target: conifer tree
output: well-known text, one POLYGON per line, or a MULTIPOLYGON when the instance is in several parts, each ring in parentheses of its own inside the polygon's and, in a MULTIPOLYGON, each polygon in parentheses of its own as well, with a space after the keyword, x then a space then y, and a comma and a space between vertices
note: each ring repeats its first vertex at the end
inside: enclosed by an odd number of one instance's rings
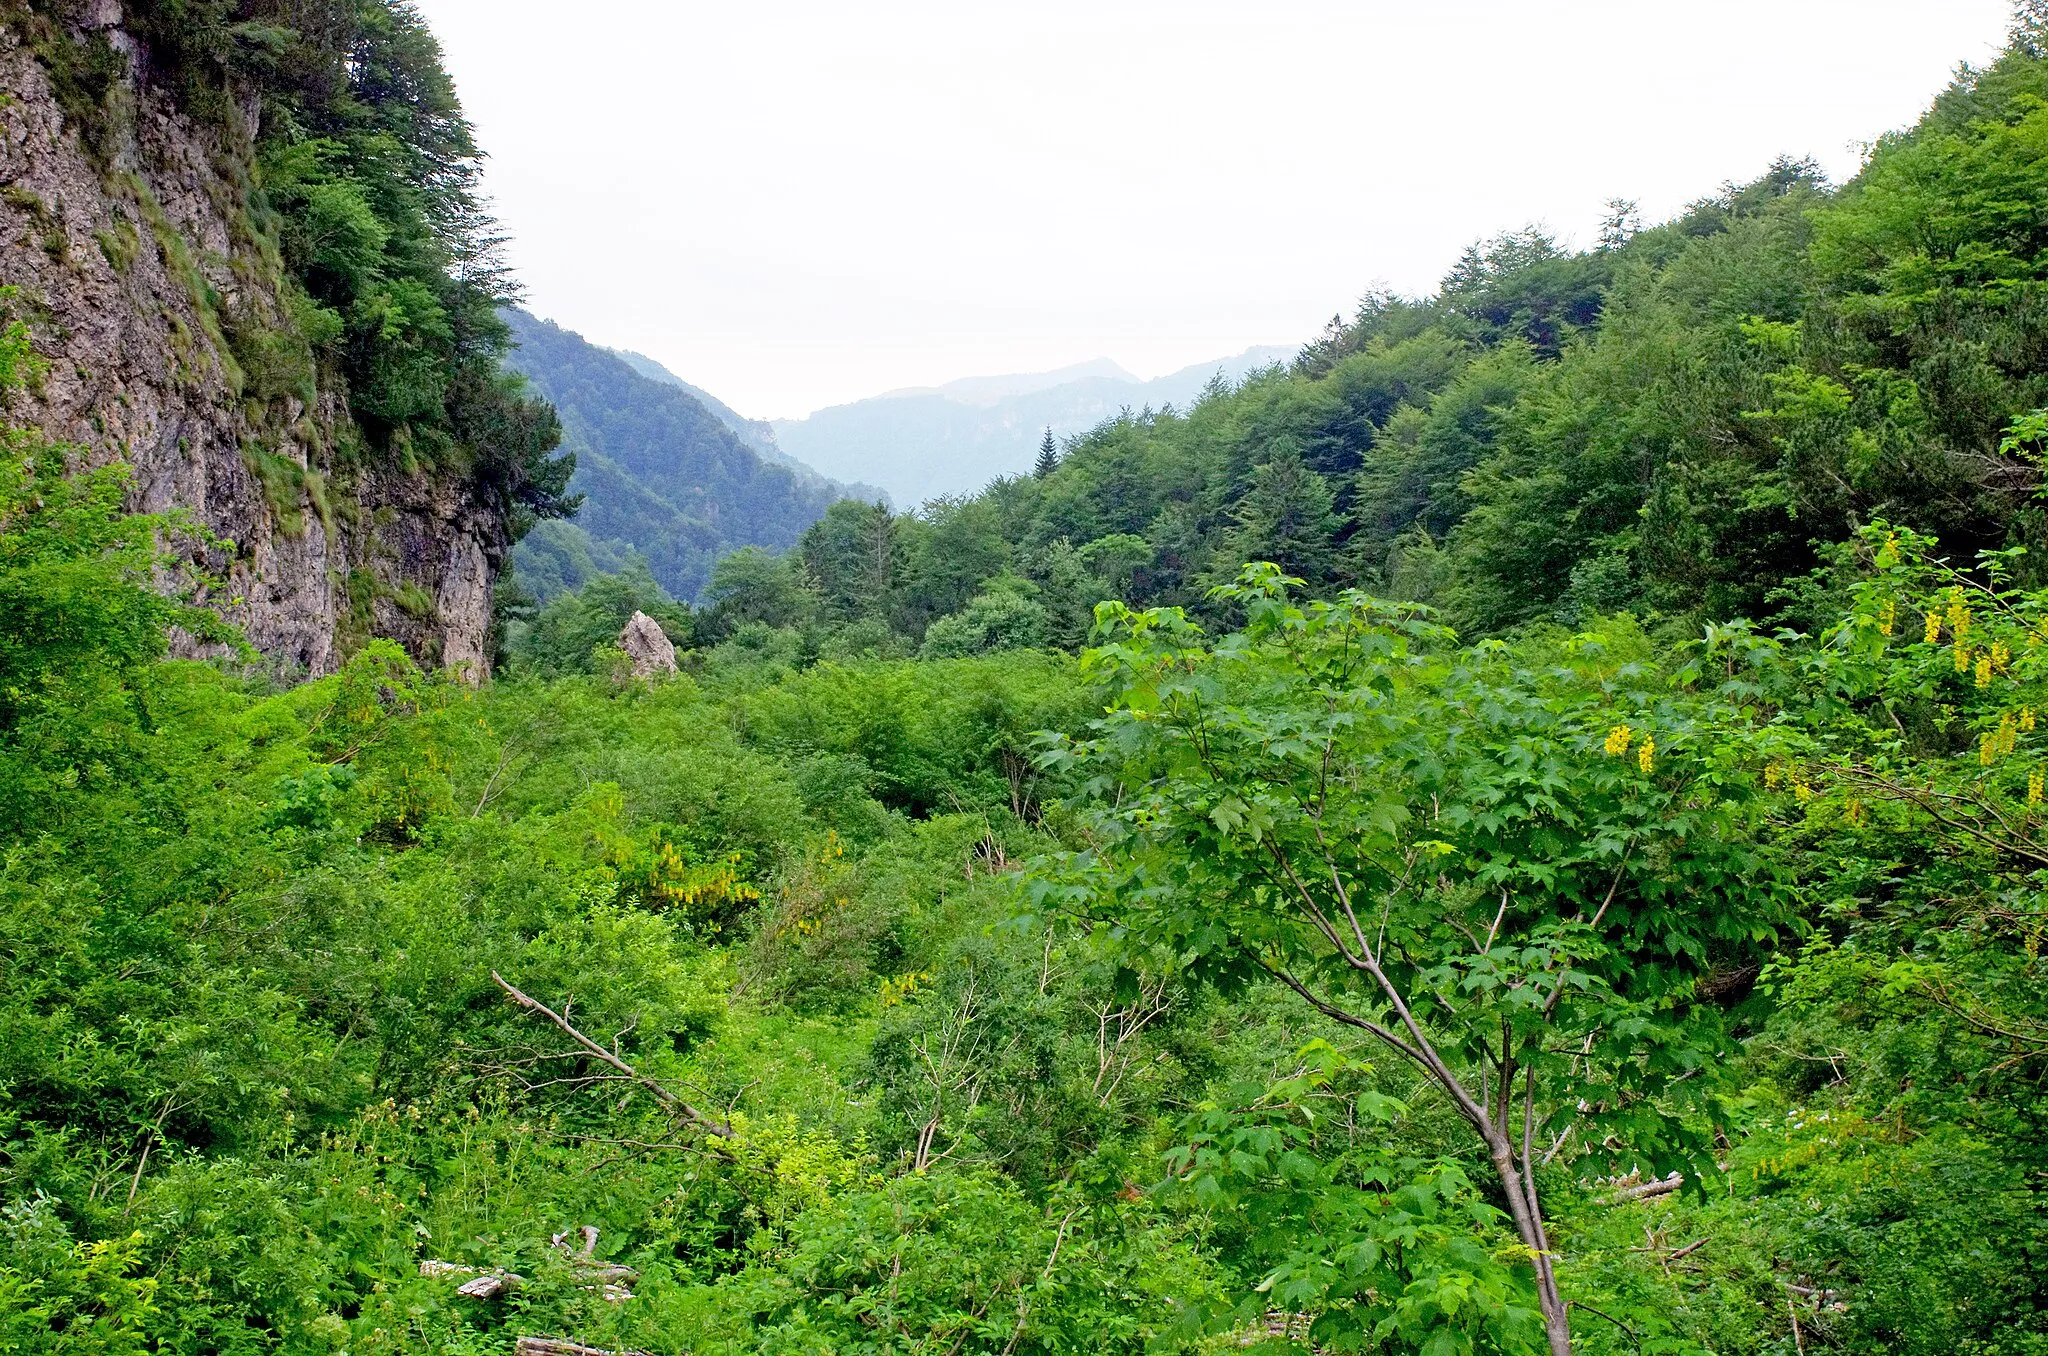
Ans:
POLYGON ((1250 561, 1270 561, 1282 567, 1286 572, 1320 583, 1330 578, 1335 562, 1331 543, 1340 522, 1334 508, 1334 494, 1325 478, 1304 464, 1292 439, 1279 439, 1270 460, 1254 468, 1250 486, 1236 508, 1233 522, 1223 538, 1228 569, 1250 561))
POLYGON ((1060 459, 1052 429, 1047 425, 1040 445, 1034 469, 1034 475, 1038 478, 1042 479, 1048 476, 1057 468, 1060 459))

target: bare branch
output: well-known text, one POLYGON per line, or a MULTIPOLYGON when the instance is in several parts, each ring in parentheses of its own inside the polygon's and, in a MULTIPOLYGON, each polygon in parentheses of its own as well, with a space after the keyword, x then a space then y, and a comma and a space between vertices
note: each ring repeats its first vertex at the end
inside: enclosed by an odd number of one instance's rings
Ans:
POLYGON ((1339 1008, 1321 999, 1288 972, 1261 959, 1259 964, 1323 1014, 1341 1023, 1367 1031, 1420 1065, 1426 1071, 1434 1074, 1434 1069, 1424 1055, 1381 1024, 1339 1008))
POLYGON ((709 1134, 726 1139, 735 1137, 730 1124, 712 1120, 659 1082, 645 1075, 573 1026, 564 1015, 522 992, 493 970, 490 977, 520 1008, 535 1015, 544 1016, 593 1057, 615 1068, 623 1075, 650 1091, 664 1108, 688 1120, 709 1134))

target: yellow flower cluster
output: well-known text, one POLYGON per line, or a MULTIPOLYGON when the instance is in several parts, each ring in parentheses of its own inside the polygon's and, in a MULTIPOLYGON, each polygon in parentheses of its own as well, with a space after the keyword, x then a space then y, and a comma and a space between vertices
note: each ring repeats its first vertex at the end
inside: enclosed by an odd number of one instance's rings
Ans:
POLYGON ((1974 665, 1978 687, 1988 685, 1992 669, 1987 665, 1988 656, 1973 653, 1969 638, 1973 620, 1966 596, 1960 586, 1949 589, 1949 600, 1943 613, 1929 612, 1926 638, 1930 644, 1935 640, 1943 623, 1947 625, 1953 646, 1953 666, 1957 674, 1970 673, 1974 665))
POLYGON ((1946 613, 1946 618, 1955 643, 1959 646, 1966 644, 1972 621, 1972 616, 1963 590, 1959 586, 1950 589, 1950 598, 1946 613))
POLYGON ((1774 789, 1783 784, 1789 784, 1796 797, 1802 801, 1809 799, 1814 793, 1810 784, 1806 781, 1798 768, 1781 762, 1772 762, 1765 767, 1764 774, 1766 787, 1774 789))
POLYGON ((1998 728, 1987 732, 1980 738, 1980 764, 1987 767, 1994 765, 1999 758, 2010 755, 2015 750, 2019 728, 2015 713, 2007 712, 2002 715, 1998 728))
POLYGON ((2038 769, 2030 773, 2028 784, 2027 803, 2031 806, 2036 806, 2042 804, 2044 797, 2044 772, 2038 769))
POLYGON ((1925 630, 1922 642, 1931 646, 1938 642, 1942 623, 1942 614, 1938 611, 1930 610, 1925 615, 1925 630))
POLYGON ((928 972, 911 972, 895 978, 883 977, 880 987, 880 1006, 886 1008, 895 1006, 917 991, 921 983, 929 981, 932 977, 928 972))
POLYGON ((748 903, 761 899, 760 890, 739 879, 740 854, 735 853, 717 862, 699 866, 688 864, 672 844, 663 841, 656 848, 647 881, 647 892, 651 898, 670 904, 688 907, 706 903, 748 903))
POLYGON ((1975 660, 1975 683, 1980 688, 1988 687, 1994 675, 2005 672, 2009 668, 2011 659, 2009 647, 2002 641, 1993 643, 1989 649, 1978 654, 1975 660))
MULTIPOLYGON (((814 916, 798 916, 778 935, 787 935, 791 930, 804 937, 815 936, 821 933, 827 918, 825 913, 814 916)), ((849 900, 843 896, 832 900, 831 905, 832 910, 843 910, 849 905, 849 900)))
POLYGON ((1900 560, 1897 533, 1888 533, 1887 538, 1876 555, 1875 564, 1880 568, 1889 568, 1897 565, 1900 560))
POLYGON ((1897 614, 1897 599, 1888 599, 1878 620, 1880 634, 1885 637, 1891 637, 1894 633, 1897 614))
MULTIPOLYGON (((1609 756, 1617 757, 1624 756, 1635 743, 1637 732, 1624 723, 1613 727, 1609 730, 1603 744, 1604 752, 1609 756)), ((1655 740, 1649 732, 1642 732, 1640 745, 1636 747, 1637 763, 1643 773, 1650 773, 1654 768, 1655 740)))

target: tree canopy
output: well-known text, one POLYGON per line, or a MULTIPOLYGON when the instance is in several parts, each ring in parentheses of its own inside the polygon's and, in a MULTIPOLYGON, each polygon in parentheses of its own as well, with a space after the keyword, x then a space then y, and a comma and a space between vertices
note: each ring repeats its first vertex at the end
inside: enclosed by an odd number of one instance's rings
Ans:
MULTIPOLYGON (((0 1351, 211 1356, 599 1351, 1023 1356, 1261 1352, 2036 1355, 2048 1346, 2048 989, 2039 953, 2048 925, 2048 589, 2031 550, 2047 426, 2033 353, 2041 32, 2024 22, 1997 64, 1968 73, 1840 190, 1791 161, 1645 229, 1620 205, 1598 249, 1575 254, 1526 231, 1474 247, 1433 299, 1371 298, 1282 371, 1096 429, 1038 475, 908 513, 839 501, 788 550, 728 553, 694 609, 629 562, 513 620, 499 677, 473 687, 372 642, 333 675, 287 688, 237 663, 167 660, 169 627, 234 645, 173 568, 184 517, 124 513, 120 467, 82 474, 76 452, 8 421, 0 458, 0 1351), (680 673, 634 677, 616 641, 635 610, 678 643, 680 673)), ((399 85, 417 21, 393 9, 345 74, 369 92, 399 85)), ((325 285, 399 298, 364 222, 325 285)), ((425 165, 468 144, 426 91, 403 99, 425 165)), ((221 8, 161 20, 236 53, 259 39, 221 8)), ((0 321, 0 409, 36 372, 22 327, 0 321)))

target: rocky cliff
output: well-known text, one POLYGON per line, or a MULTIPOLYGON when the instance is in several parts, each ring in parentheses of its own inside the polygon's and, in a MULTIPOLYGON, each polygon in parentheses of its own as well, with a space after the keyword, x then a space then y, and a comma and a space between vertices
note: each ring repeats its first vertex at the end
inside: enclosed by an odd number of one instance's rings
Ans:
POLYGON ((195 117, 177 96, 173 70, 115 0, 47 6, 0 0, 0 282, 18 289, 9 307, 29 323, 47 370, 25 406, 7 411, 9 422, 36 424, 95 464, 123 458, 132 469, 131 505, 140 510, 185 509, 221 540, 206 553, 208 597, 285 676, 328 673, 371 636, 394 637, 421 662, 485 671, 493 584, 510 545, 507 504, 474 475, 374 445, 351 416, 337 367, 293 316, 308 303, 294 285, 255 177, 262 97, 225 85, 212 117, 195 117))

